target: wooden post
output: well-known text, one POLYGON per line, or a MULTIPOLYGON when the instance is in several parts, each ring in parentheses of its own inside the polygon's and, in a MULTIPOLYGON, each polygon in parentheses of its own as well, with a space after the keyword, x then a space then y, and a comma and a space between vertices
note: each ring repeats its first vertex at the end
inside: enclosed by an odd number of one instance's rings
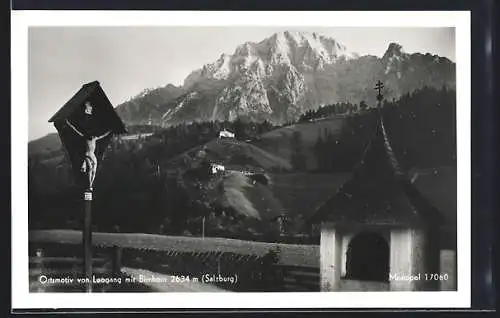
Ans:
POLYGON ((205 235, 205 216, 203 216, 202 219, 202 239, 204 239, 205 235))
MULTIPOLYGON (((44 275, 44 262, 43 264, 44 258, 43 260, 44 255, 43 250, 42 248, 38 248, 36 251, 36 261, 35 259, 36 266, 40 271, 40 275, 44 275)), ((44 289, 43 284, 39 284, 37 290, 35 291, 39 292, 43 292, 45 291, 45 287, 44 289)))
POLYGON ((92 292, 92 226, 91 212, 92 196, 92 192, 88 190, 84 192, 84 219, 83 238, 84 260, 84 270, 86 281, 86 292, 92 292))
POLYGON ((114 246, 113 248, 112 263, 112 271, 114 275, 117 275, 121 273, 122 259, 122 248, 118 246, 114 246))
POLYGON ((217 271, 219 276, 221 273, 221 265, 220 267, 221 263, 220 265, 221 260, 222 254, 218 257, 217 262, 217 271))
POLYGON ((374 89, 378 91, 377 98, 378 104, 378 108, 380 111, 381 107, 381 103, 383 99, 383 96, 381 92, 384 87, 383 83, 379 80, 378 80, 374 89))

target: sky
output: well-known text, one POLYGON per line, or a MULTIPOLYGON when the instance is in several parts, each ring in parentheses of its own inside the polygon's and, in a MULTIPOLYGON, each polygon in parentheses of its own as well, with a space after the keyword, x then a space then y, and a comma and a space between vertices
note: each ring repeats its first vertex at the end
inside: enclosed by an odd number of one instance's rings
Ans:
POLYGON ((260 41, 275 33, 287 30, 313 32, 333 38, 353 52, 382 56, 391 42, 401 43, 404 51, 437 54, 455 61, 455 29, 423 27, 419 28, 401 27, 395 28, 371 27, 347 28, 329 27, 140 27, 30 27, 28 31, 28 63, 29 141, 55 131, 48 119, 87 82, 98 80, 114 107, 136 95, 145 89, 163 86, 167 84, 181 85, 188 74, 208 63, 214 62, 222 53, 232 54, 237 46, 247 41, 260 41))

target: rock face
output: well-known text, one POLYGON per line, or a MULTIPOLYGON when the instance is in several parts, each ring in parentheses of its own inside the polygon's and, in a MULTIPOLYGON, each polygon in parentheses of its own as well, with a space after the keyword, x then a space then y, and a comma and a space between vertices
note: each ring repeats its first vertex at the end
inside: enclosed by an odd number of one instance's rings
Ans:
POLYGON ((152 124, 159 124, 162 115, 169 110, 167 105, 165 105, 166 101, 174 100, 184 93, 184 89, 170 84, 163 87, 152 89, 147 89, 142 92, 128 101, 118 106, 116 110, 119 115, 124 122, 130 124, 140 124, 138 125, 147 124, 150 120, 152 124))
POLYGON ((362 99, 372 106, 375 102, 375 94, 372 85, 380 78, 386 85, 385 98, 397 98, 403 94, 425 86, 442 87, 442 86, 455 87, 455 64, 446 58, 435 55, 418 53, 411 54, 405 53, 402 47, 392 42, 381 59, 375 56, 361 56, 352 52, 335 40, 315 33, 293 32, 285 31, 274 35, 257 43, 247 42, 237 47, 233 55, 223 54, 214 62, 194 71, 186 78, 182 87, 176 87, 171 85, 144 93, 117 108, 124 121, 134 124, 147 122, 150 117, 154 123, 164 126, 185 122, 208 120, 232 120, 240 118, 258 121, 267 120, 278 124, 295 119, 303 112, 321 105, 345 101, 358 104, 362 99))

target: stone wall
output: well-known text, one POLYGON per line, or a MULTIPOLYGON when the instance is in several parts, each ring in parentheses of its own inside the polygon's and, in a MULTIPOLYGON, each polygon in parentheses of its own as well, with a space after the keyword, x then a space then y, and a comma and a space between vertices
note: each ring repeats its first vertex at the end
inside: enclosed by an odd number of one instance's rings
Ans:
MULTIPOLYGON (((410 275, 412 270, 411 235, 411 231, 407 229, 395 229, 391 231, 390 250, 390 275, 397 275, 399 276, 410 275)), ((412 290, 412 286, 407 281, 399 280, 390 280, 390 289, 397 291, 407 291, 412 290)))
POLYGON ((339 289, 341 250, 341 237, 337 230, 330 224, 324 224, 321 229, 320 250, 320 268, 321 290, 324 291, 335 291, 339 289))
POLYGON ((447 279, 440 281, 440 290, 445 291, 457 291, 457 271, 456 273, 457 268, 456 263, 457 262, 456 255, 456 251, 452 250, 442 250, 440 253, 440 274, 447 274, 447 279))

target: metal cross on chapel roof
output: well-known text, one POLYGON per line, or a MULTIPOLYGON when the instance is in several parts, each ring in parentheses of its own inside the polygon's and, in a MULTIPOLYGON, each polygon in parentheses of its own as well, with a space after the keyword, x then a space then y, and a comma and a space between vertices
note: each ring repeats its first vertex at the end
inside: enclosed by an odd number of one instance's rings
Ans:
POLYGON ((383 98, 383 96, 381 92, 384 87, 383 83, 379 80, 378 80, 374 89, 377 90, 378 90, 377 100, 380 102, 383 98))

